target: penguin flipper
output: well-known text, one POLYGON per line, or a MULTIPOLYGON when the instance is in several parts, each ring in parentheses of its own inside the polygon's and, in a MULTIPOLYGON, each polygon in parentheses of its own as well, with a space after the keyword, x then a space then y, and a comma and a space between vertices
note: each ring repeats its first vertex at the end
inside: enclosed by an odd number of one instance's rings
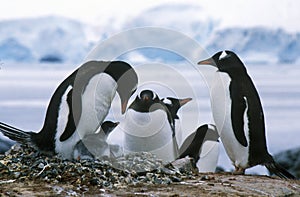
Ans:
POLYGON ((247 113, 247 100, 244 98, 243 98, 236 96, 231 96, 232 100, 232 104, 231 115, 232 125, 235 136, 238 141, 242 146, 247 147, 248 145, 248 143, 245 135, 244 126, 245 122, 244 121, 244 114, 247 113))
POLYGON ((199 153, 208 129, 208 125, 206 124, 201 126, 197 129, 197 130, 187 137, 181 146, 179 150, 179 157, 177 158, 183 158, 187 156, 188 156, 192 157, 195 161, 196 164, 199 159, 199 153))
POLYGON ((65 129, 63 133, 60 137, 60 141, 62 142, 66 140, 70 137, 72 136, 76 129, 75 123, 73 115, 72 101, 72 97, 73 89, 72 89, 68 92, 67 97, 67 102, 69 109, 68 121, 65 129))
POLYGON ((7 137, 14 141, 24 144, 31 143, 32 141, 31 136, 31 132, 26 132, 22 130, 18 129, 8 125, 1 122, 0 123, 0 131, 7 137))
POLYGON ((278 176, 283 179, 296 179, 296 177, 289 172, 284 168, 273 160, 274 161, 272 161, 268 163, 264 164, 267 169, 272 173, 278 176))

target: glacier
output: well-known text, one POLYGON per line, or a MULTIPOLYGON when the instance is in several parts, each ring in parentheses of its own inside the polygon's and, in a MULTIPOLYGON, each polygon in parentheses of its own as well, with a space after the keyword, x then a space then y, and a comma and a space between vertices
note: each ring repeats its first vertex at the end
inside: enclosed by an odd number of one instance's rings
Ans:
MULTIPOLYGON (((58 16, 48 16, 37 18, 30 18, 0 21, 0 61, 29 62, 81 63, 88 54, 91 49, 98 43, 122 31, 134 28, 147 27, 160 27, 180 32, 197 41, 209 54, 213 54, 217 51, 227 49, 232 50, 239 54, 244 61, 254 63, 280 63, 287 64, 299 62, 300 38, 300 32, 289 32, 282 29, 273 29, 265 27, 232 27, 220 28, 221 19, 213 18, 212 13, 208 13, 201 7, 184 3, 177 4, 163 4, 144 11, 133 17, 130 17, 117 26, 110 23, 112 20, 104 24, 93 25, 84 23, 76 20, 58 16)), ((146 48, 144 49, 139 49, 136 54, 150 60, 154 60, 161 59, 167 61, 182 61, 183 58, 169 51, 152 48, 146 48)))
POLYGON ((54 62, 76 62, 81 61, 90 49, 90 43, 86 40, 85 29, 85 25, 76 21, 62 17, 54 16, 46 16, 48 17, 34 18, 20 19, 0 21, 0 60, 3 62, 7 61, 24 62, 37 62, 41 61, 54 62))

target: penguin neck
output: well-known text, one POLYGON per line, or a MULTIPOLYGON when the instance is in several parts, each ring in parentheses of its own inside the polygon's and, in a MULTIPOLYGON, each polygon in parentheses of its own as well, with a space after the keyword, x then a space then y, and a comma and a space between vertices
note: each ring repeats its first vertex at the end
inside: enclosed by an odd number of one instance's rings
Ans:
POLYGON ((138 99, 136 99, 129 107, 129 109, 132 109, 138 112, 145 113, 153 112, 154 111, 159 110, 159 109, 163 110, 167 111, 166 110, 161 103, 152 101, 152 102, 145 103, 142 101, 138 99))
POLYGON ((226 72, 226 74, 228 74, 232 80, 239 81, 246 79, 244 78, 249 76, 248 75, 246 71, 240 71, 238 72, 226 72))
POLYGON ((115 96, 117 89, 118 86, 116 81, 109 75, 105 73, 101 74, 100 74, 96 88, 95 97, 96 98, 95 103, 97 105, 103 105, 107 110, 108 111, 111 105, 112 101, 115 96))
POLYGON ((113 99, 115 97, 117 86, 117 84, 113 78, 109 75, 105 73, 101 73, 101 74, 94 76, 90 81, 86 88, 85 92, 82 96, 82 105, 87 107, 82 109, 81 117, 78 124, 79 125, 85 125, 84 128, 76 128, 80 131, 85 131, 82 135, 83 137, 87 134, 85 132, 89 132, 94 133, 101 124, 108 113, 113 99), (86 126, 87 121, 91 121, 86 126), (92 114, 89 112, 94 112, 92 114), (86 128, 89 128, 88 131, 86 128), (82 123, 80 121, 84 121, 82 123))

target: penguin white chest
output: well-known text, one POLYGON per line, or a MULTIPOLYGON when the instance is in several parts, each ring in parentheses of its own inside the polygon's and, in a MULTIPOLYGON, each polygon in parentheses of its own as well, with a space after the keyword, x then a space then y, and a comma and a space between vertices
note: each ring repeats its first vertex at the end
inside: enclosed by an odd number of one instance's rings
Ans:
MULTIPOLYGON (((235 135, 233 130, 232 121, 232 112, 231 114, 232 106, 232 100, 230 96, 230 87, 231 79, 228 74, 221 72, 217 72, 214 79, 214 83, 211 90, 211 102, 214 120, 219 133, 220 138, 229 157, 235 166, 245 168, 248 166, 249 150, 249 146, 246 147, 240 144, 235 135)), ((246 138, 249 144, 249 136, 248 130, 247 111, 248 109, 247 106, 244 115, 244 130, 246 138)))
MULTIPOLYGON (((70 110, 67 101, 67 95, 72 88, 70 85, 62 97, 60 106, 58 116, 57 130, 55 138, 55 149, 57 153, 61 154, 64 158, 71 159, 74 148, 78 141, 86 136, 86 135, 95 133, 95 132, 101 124, 106 116, 108 112, 113 98, 114 98, 117 86, 117 84, 112 77, 104 73, 96 75, 92 77, 82 93, 81 98, 81 107, 82 109, 80 118, 75 131, 69 138, 64 141, 60 141, 60 137, 64 132, 66 128, 69 116, 70 110)), ((77 97, 72 99, 78 99, 77 97)))
POLYGON ((101 73, 94 76, 90 80, 81 96, 82 108, 81 116, 77 126, 76 132, 79 132, 80 139, 89 134, 93 134, 98 128, 101 124, 107 115, 116 92, 117 84, 111 76, 105 73, 101 73))
POLYGON ((125 153, 134 152, 150 152, 154 154, 159 158, 165 161, 171 161, 175 159, 178 155, 178 149, 176 140, 172 136, 172 130, 168 121, 165 111, 161 110, 157 110, 152 112, 146 113, 138 112, 132 109, 128 109, 124 121, 121 122, 108 137, 108 143, 117 144, 123 146, 125 153))

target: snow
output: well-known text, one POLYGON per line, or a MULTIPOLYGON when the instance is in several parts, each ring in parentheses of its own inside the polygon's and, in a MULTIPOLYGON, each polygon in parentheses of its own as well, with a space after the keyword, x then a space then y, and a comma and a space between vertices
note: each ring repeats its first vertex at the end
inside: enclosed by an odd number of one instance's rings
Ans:
POLYGON ((51 57, 55 61, 68 62, 66 61, 75 62, 81 61, 90 49, 89 43, 86 38, 85 31, 85 25, 73 20, 60 17, 51 16, 47 17, 13 20, 4 21, 0 22, 0 58, 2 61, 13 60, 19 62, 36 62, 51 57))
POLYGON ((207 47, 209 52, 219 51, 225 49, 229 49, 234 51, 240 55, 246 57, 243 59, 247 62, 254 62, 279 63, 294 63, 298 60, 299 56, 298 52, 300 48, 300 33, 289 33, 281 29, 270 29, 262 27, 255 27, 253 28, 230 28, 217 31, 210 39, 209 45, 207 47))
MULTIPOLYGON (((294 32, 289 32, 284 29, 275 29, 260 26, 254 27, 226 27, 221 28, 222 18, 217 20, 213 13, 208 13, 204 8, 194 4, 182 3, 168 3, 147 9, 133 17, 125 18, 123 23, 113 24, 115 20, 113 18, 105 23, 98 24, 98 26, 87 24, 71 19, 55 16, 22 19, 8 20, 0 22, 0 60, 5 61, 28 62, 60 62, 81 63, 88 53, 97 42, 102 42, 114 35, 133 28, 150 27, 157 27, 179 32, 196 41, 204 49, 210 54, 227 49, 237 52, 246 62, 265 63, 295 63, 299 61, 300 39, 300 33, 294 32)), ((138 53, 141 58, 146 57, 153 60, 159 58, 170 61, 181 61, 184 59, 170 51, 160 50, 151 47, 146 49, 141 49, 138 53)), ((129 43, 123 42, 118 45, 123 47, 129 43)), ((147 40, 149 35, 145 35, 142 39, 147 40)), ((177 41, 173 39, 170 44, 177 41)), ((160 39, 162 43, 165 38, 160 39)), ((183 47, 189 49, 188 45, 183 47)))

